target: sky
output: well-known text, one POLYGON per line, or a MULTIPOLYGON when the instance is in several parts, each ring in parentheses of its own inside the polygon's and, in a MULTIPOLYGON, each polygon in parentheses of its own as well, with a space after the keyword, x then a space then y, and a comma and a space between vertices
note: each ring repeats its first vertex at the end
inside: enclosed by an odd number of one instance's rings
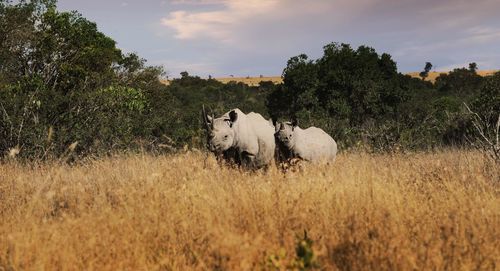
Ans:
POLYGON ((125 52, 134 52, 147 60, 148 65, 163 66, 169 77, 179 77, 179 73, 183 71, 203 77, 252 76, 280 76, 290 57, 305 53, 313 60, 322 56, 324 45, 332 42, 347 43, 356 48, 361 45, 373 47, 379 53, 389 53, 397 63, 400 72, 422 71, 427 60, 434 65, 433 70, 444 71, 466 66, 471 62, 477 62, 479 69, 500 69, 500 0, 277 0, 145 0, 141 1, 123 0, 59 0, 58 7, 61 11, 76 10, 86 18, 97 23, 99 30, 117 41, 117 46, 125 52))

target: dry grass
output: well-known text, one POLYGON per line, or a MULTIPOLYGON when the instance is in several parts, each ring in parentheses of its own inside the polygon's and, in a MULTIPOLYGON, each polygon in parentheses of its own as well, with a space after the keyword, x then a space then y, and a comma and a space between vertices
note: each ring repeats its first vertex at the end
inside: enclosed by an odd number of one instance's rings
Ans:
MULTIPOLYGON (((226 84, 232 81, 245 83, 250 86, 258 86, 260 82, 265 81, 271 81, 275 84, 279 84, 283 82, 282 77, 278 76, 264 76, 262 77, 227 77, 213 78, 225 84, 226 84)), ((426 79, 428 81, 434 82, 439 75, 443 73, 449 73, 446 71, 431 71, 426 79)), ((476 73, 481 76, 488 76, 494 74, 500 70, 480 70, 476 73)), ((409 72, 407 74, 413 77, 420 78, 420 72, 409 72)), ((169 80, 162 80, 161 82, 167 85, 171 84, 169 80)))
POLYGON ((275 84, 279 84, 283 82, 283 79, 279 76, 265 76, 261 77, 228 77, 214 78, 217 80, 223 83, 228 83, 232 81, 245 83, 246 84, 250 86, 258 86, 260 82, 264 82, 269 81, 273 82, 275 84))
POLYGON ((0 270, 228 270, 295 269, 306 263, 305 257, 297 258, 295 248, 298 243, 313 251, 315 266, 327 270, 497 270, 500 263, 500 209, 499 168, 478 153, 462 151, 444 151, 435 153, 384 155, 342 154, 333 166, 305 166, 301 171, 282 174, 276 170, 254 174, 218 167, 212 157, 205 161, 203 154, 189 153, 168 157, 124 156, 89 162, 76 166, 52 165, 24 166, 17 163, 6 163, 0 166, 0 270), (308 231, 313 246, 298 241, 304 230, 308 231))
MULTIPOLYGON (((444 73, 449 73, 446 71, 431 71, 433 72, 429 72, 428 77, 424 80, 428 81, 435 82, 437 77, 444 73)), ((483 76, 487 76, 492 75, 500 70, 478 70, 477 73, 478 75, 483 76)), ((406 74, 416 78, 421 78, 419 74, 421 73, 419 72, 411 72, 406 74)))
MULTIPOLYGON (((261 77, 227 77, 213 78, 216 80, 222 83, 226 84, 232 81, 239 83, 240 82, 244 83, 250 86, 259 86, 259 83, 262 82, 272 81, 275 84, 279 84, 283 82, 283 79, 279 76, 265 76, 261 77)), ((168 85, 170 84, 170 80, 161 80, 162 83, 168 85)))

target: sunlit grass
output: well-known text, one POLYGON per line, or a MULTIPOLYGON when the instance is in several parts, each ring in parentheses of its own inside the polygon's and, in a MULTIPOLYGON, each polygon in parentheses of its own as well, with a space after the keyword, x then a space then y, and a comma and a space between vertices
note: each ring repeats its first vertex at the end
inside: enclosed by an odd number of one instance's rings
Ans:
POLYGON ((77 166, 57 165, 21 165, 11 161, 0 166, 0 270, 159 270, 227 270, 294 269, 304 265, 296 251, 306 230, 312 243, 314 267, 329 270, 496 270, 500 260, 500 231, 499 168, 478 153, 463 151, 444 151, 435 153, 380 155, 349 153, 339 155, 334 165, 325 166, 304 165, 300 170, 284 174, 273 168, 267 172, 249 173, 218 166, 213 158, 206 159, 202 153, 187 153, 168 157, 143 155, 120 156, 87 162, 77 166))

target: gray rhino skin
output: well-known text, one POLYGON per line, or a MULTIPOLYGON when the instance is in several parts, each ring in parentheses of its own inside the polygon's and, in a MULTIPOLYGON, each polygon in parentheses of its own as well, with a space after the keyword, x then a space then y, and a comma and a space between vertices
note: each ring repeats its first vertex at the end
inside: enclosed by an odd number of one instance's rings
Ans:
POLYGON ((320 128, 314 127, 310 127, 306 129, 302 129, 298 127, 296 121, 292 122, 283 122, 275 124, 275 136, 278 148, 284 148, 279 151, 283 157, 281 160, 285 159, 298 158, 312 162, 332 162, 335 160, 337 152, 337 145, 334 139, 320 128))
POLYGON ((237 162, 243 167, 249 169, 257 169, 266 167, 273 161, 275 148, 274 130, 272 125, 259 114, 252 112, 246 114, 238 109, 234 109, 217 118, 211 117, 205 114, 205 124, 208 134, 208 149, 217 155, 221 155, 226 159, 231 159, 237 162), (230 155, 231 150, 235 150, 236 158, 230 155))

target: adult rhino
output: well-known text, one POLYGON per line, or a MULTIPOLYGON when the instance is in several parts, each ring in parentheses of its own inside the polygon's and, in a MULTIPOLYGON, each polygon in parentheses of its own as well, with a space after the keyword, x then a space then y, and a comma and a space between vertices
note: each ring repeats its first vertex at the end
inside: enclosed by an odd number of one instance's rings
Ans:
POLYGON ((292 122, 283 122, 275 124, 275 136, 278 148, 280 148, 279 153, 283 154, 288 159, 297 158, 312 162, 332 162, 335 160, 337 152, 337 145, 334 139, 324 131, 322 129, 315 127, 310 127, 306 129, 302 129, 297 125, 297 121, 293 120, 292 122))
POLYGON ((273 126, 258 113, 251 112, 247 114, 238 109, 234 109, 217 118, 208 115, 203 111, 205 125, 208 135, 207 142, 208 140, 207 148, 218 156, 223 156, 225 160, 233 160, 244 168, 251 169, 257 169, 266 167, 273 161, 275 149, 274 131, 273 126))
POLYGON ((203 105, 201 114, 202 118, 202 121, 206 130, 207 140, 207 148, 214 154, 216 159, 219 164, 226 164, 232 166, 241 166, 241 162, 237 150, 233 147, 223 151, 217 151, 210 147, 210 140, 212 136, 211 131, 214 129, 212 119, 215 119, 213 115, 209 116, 206 111, 203 105))

